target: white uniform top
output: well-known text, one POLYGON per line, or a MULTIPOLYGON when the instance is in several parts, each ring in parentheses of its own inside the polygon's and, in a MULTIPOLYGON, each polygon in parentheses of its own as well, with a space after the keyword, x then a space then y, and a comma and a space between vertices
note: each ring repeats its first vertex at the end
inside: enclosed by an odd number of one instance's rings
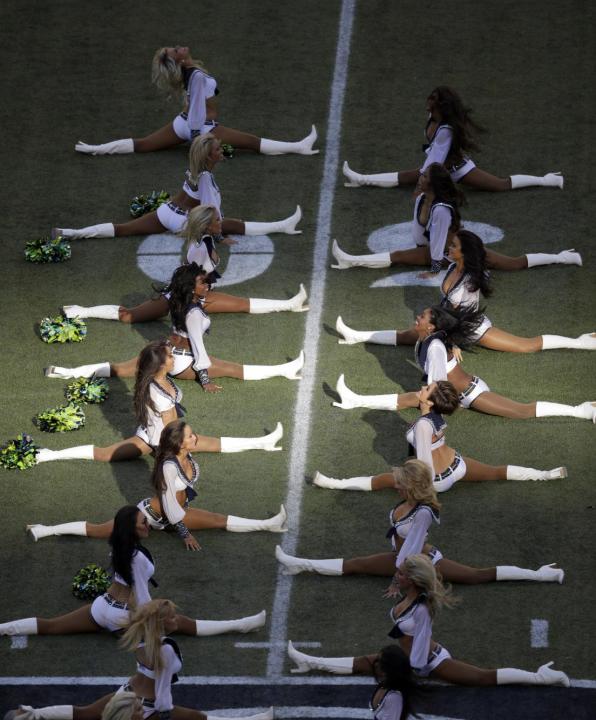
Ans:
POLYGON ((418 218, 425 195, 421 194, 416 199, 414 207, 414 216, 412 226, 412 235, 416 246, 429 245, 432 263, 441 263, 444 257, 448 235, 453 221, 452 207, 446 203, 434 202, 431 208, 426 224, 422 224, 418 218))
POLYGON ((214 262, 209 253, 209 250, 203 239, 195 240, 189 245, 186 260, 188 264, 195 262, 200 267, 201 265, 208 275, 210 273, 216 268, 218 263, 214 262))
POLYGON ((155 412, 149 405, 147 408, 147 423, 146 427, 140 426, 136 432, 144 438, 146 437, 149 445, 156 447, 159 445, 161 434, 164 428, 164 424, 162 414, 176 407, 176 404, 181 402, 182 396, 182 392, 179 387, 175 384, 171 378, 167 377, 167 381, 170 383, 173 395, 167 392, 154 381, 151 382, 149 390, 150 397, 155 408, 155 412))
POLYGON ((411 667, 415 670, 423 668, 428 662, 432 637, 432 622, 429 611, 423 598, 419 598, 396 618, 392 609, 389 615, 395 624, 394 631, 396 636, 406 635, 414 638, 409 659, 411 667))
POLYGON ((425 150, 427 157, 419 173, 424 172, 428 166, 434 163, 445 165, 452 144, 453 136, 453 131, 450 125, 439 125, 432 139, 425 150))
POLYGON ((191 305, 185 317, 186 325, 186 331, 175 328, 172 329, 173 333, 185 338, 189 341, 194 359, 192 366, 194 370, 198 371, 209 368, 212 364, 204 345, 203 337, 211 325, 211 320, 199 304, 191 305))
POLYGON ((217 85, 216 79, 205 72, 197 68, 192 69, 190 79, 187 85, 187 119, 192 139, 199 134, 206 120, 206 100, 216 95, 217 85))
POLYGON ((442 422, 440 426, 434 424, 432 419, 438 415, 434 412, 432 418, 422 414, 409 428, 406 434, 406 438, 408 442, 416 451, 416 457, 427 464, 431 470, 433 476, 436 475, 433 462, 432 452, 442 447, 445 443, 445 434, 446 424, 441 417, 442 422))
POLYGON ((431 342, 428 348, 423 370, 427 376, 427 382, 429 385, 434 382, 442 380, 448 380, 448 373, 452 371, 457 365, 455 358, 448 360, 447 351, 443 342, 439 339, 435 337, 431 342))
POLYGON ((390 511, 390 521, 392 525, 392 544, 395 551, 397 545, 395 536, 404 539, 395 562, 396 567, 400 566, 407 557, 421 552, 427 537, 429 529, 433 521, 439 525, 440 521, 438 512, 430 506, 425 504, 418 504, 404 516, 394 521, 394 515, 398 505, 390 511))
POLYGON ((445 291, 446 283, 449 277, 456 269, 456 262, 450 264, 445 275, 441 286, 442 298, 441 304, 449 303, 451 306, 456 307, 463 305, 477 310, 480 305, 480 289, 473 290, 469 288, 470 276, 465 273, 457 280, 447 292, 445 291))
POLYGON ((400 720, 403 708, 403 697, 400 691, 394 690, 388 690, 379 704, 376 709, 373 710, 373 716, 374 720, 400 720))
POLYGON ((215 207, 220 217, 224 217, 221 211, 221 192, 215 180, 212 172, 205 170, 198 175, 197 182, 193 182, 189 171, 186 172, 186 178, 183 185, 183 189, 186 194, 192 198, 199 201, 201 205, 211 205, 215 207))
MULTIPOLYGON (((171 687, 173 682, 177 680, 176 674, 182 669, 182 663, 180 657, 172 645, 173 641, 165 642, 162 638, 162 645, 160 653, 162 662, 162 668, 157 672, 141 663, 137 661, 137 672, 149 678, 154 680, 154 693, 155 695, 154 706, 156 712, 165 712, 170 711, 174 708, 172 697, 171 687)), ((140 643, 137 648, 143 648, 145 643, 140 643)))
MULTIPOLYGON (((131 570, 137 607, 138 607, 152 600, 148 588, 149 580, 153 577, 155 568, 153 562, 140 550, 136 550, 132 557, 131 570)), ((117 573, 115 573, 113 579, 116 583, 129 587, 127 582, 117 573)))
POLYGON ((189 457, 193 468, 191 479, 187 478, 175 457, 165 461, 162 466, 165 485, 165 489, 162 493, 161 500, 163 511, 169 522, 173 525, 182 521, 185 515, 185 509, 180 505, 176 496, 176 492, 185 491, 190 488, 192 490, 199 477, 199 466, 190 455, 189 457))

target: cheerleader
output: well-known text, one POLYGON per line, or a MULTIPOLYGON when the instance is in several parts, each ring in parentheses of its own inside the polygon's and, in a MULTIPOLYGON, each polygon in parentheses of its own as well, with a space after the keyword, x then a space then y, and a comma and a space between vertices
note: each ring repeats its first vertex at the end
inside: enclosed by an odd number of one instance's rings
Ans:
MULTIPOLYGON (((187 550, 200 550, 201 546, 190 531, 195 530, 220 529, 230 532, 242 532, 265 531, 278 533, 287 531, 286 512, 282 504, 278 514, 266 520, 258 520, 214 513, 189 507, 190 503, 198 494, 194 488, 199 479, 199 467, 191 454, 197 443, 197 437, 188 424, 181 420, 174 420, 162 430, 160 443, 155 452, 155 463, 152 475, 153 496, 140 501, 137 506, 148 522, 151 529, 176 531, 187 550)), ((74 535, 105 539, 111 535, 113 528, 113 520, 98 524, 82 521, 70 522, 52 526, 38 524, 26 526, 34 540, 56 535, 74 535)))
MULTIPOLYGON (((114 693, 106 695, 87 706, 62 705, 38 708, 22 705, 19 710, 12 712, 11 719, 30 720, 100 720, 107 705, 121 694, 133 693, 141 702, 143 719, 159 716, 161 720, 183 717, 188 720, 231 720, 220 715, 216 716, 187 708, 175 706, 172 699, 172 685, 178 681, 178 674, 182 668, 182 657, 178 644, 167 635, 179 631, 178 620, 174 604, 168 600, 153 600, 139 608, 132 614, 130 624, 122 638, 121 645, 134 653, 137 665, 136 673, 114 693)), ((273 720, 273 707, 266 712, 243 717, 243 720, 273 720)))
MULTIPOLYGON (((61 460, 79 459, 112 462, 133 460, 143 455, 153 454, 159 444, 161 434, 165 426, 184 415, 184 409, 181 404, 183 393, 170 377, 175 365, 174 350, 170 342, 162 339, 150 342, 140 353, 137 367, 134 394, 134 409, 138 425, 135 435, 106 447, 98 447, 94 445, 77 446, 56 451, 45 448, 40 449, 35 457, 37 463, 61 460)), ((278 423, 274 431, 264 436, 252 438, 214 437, 193 434, 194 442, 191 452, 210 452, 227 453, 254 450, 277 451, 282 449, 276 445, 283 435, 283 427, 278 423)))
MULTIPOLYGON (((173 347, 173 365, 167 374, 182 379, 197 380, 205 392, 219 392, 222 387, 212 382, 211 378, 230 377, 242 380, 257 380, 275 377, 284 377, 294 380, 301 379, 300 372, 304 364, 303 351, 295 360, 279 365, 244 365, 212 357, 207 354, 203 339, 211 324, 204 299, 210 287, 208 276, 203 267, 193 263, 179 267, 174 273, 171 283, 165 290, 168 294, 168 302, 173 325, 169 340, 173 347)), ((52 378, 103 377, 134 377, 138 363, 138 357, 121 363, 102 362, 73 368, 51 366, 45 369, 45 375, 52 378)))
MULTIPOLYGON (((392 541, 393 551, 365 557, 328 559, 297 558, 284 553, 280 546, 276 546, 276 558, 284 567, 285 574, 295 575, 305 571, 326 575, 370 575, 391 577, 408 557, 424 552, 446 581, 472 585, 498 581, 519 580, 563 583, 564 572, 553 563, 533 570, 512 566, 500 566, 485 568, 473 568, 445 558, 439 549, 426 543, 428 532, 432 524, 440 522, 440 507, 433 484, 431 468, 424 462, 417 459, 410 459, 401 467, 395 468, 393 475, 393 485, 402 500, 390 511, 389 518, 391 528, 387 535, 392 541)), ((397 593, 395 578, 385 594, 393 598, 397 593)))
MULTIPOLYGON (((114 573, 112 583, 106 592, 88 604, 68 614, 49 619, 35 617, 15 620, 0 625, 0 635, 57 635, 99 632, 103 630, 113 633, 120 633, 128 626, 131 610, 151 601, 149 584, 158 586, 153 578, 155 565, 152 555, 141 543, 149 534, 148 518, 135 506, 125 506, 119 510, 111 524, 112 528, 109 537, 111 552, 111 562, 114 573)), ((267 614, 264 610, 256 615, 228 621, 194 620, 182 615, 177 615, 177 632, 193 636, 204 636, 235 632, 244 633, 259 629, 265 624, 267 614)), ((28 526, 36 540, 35 528, 44 526, 28 526)))
MULTIPOLYGON (((438 577, 432 562, 426 555, 416 554, 407 558, 398 568, 397 579, 402 598, 390 613, 394 626, 389 636, 396 639, 408 657, 412 668, 419 677, 428 677, 448 683, 471 686, 490 686, 512 684, 571 686, 566 673, 552 669, 553 661, 543 665, 534 673, 514 668, 484 669, 453 659, 448 651, 432 638, 432 622, 438 611, 444 606, 449 607, 454 605, 454 598, 438 577)), ((371 674, 378 655, 332 658, 316 657, 297 651, 290 640, 288 644, 288 655, 296 666, 292 672, 303 673, 313 670, 320 670, 336 674, 371 674)))
POLYGON ((417 184, 419 176, 431 163, 440 163, 447 168, 454 182, 459 182, 474 189, 498 192, 533 186, 538 186, 563 188, 564 179, 560 173, 549 173, 543 176, 515 175, 504 178, 497 177, 479 169, 466 153, 479 150, 475 135, 484 130, 471 117, 471 109, 466 107, 456 91, 446 86, 439 86, 433 90, 428 98, 426 107, 428 118, 425 130, 425 142, 423 149, 427 156, 422 168, 413 170, 369 175, 360 174, 351 170, 346 161, 343 166, 346 187, 375 186, 384 188, 417 184))
POLYGON ((372 665, 371 672, 377 683, 370 700, 369 706, 373 714, 373 720, 406 720, 412 716, 413 707, 420 691, 407 656, 398 645, 390 645, 382 648, 372 665))
POLYGON ((310 134, 298 142, 283 142, 270 140, 220 125, 216 120, 217 116, 216 96, 219 92, 215 78, 211 76, 201 62, 192 58, 188 47, 162 47, 155 52, 152 64, 152 82, 167 95, 181 100, 185 109, 170 123, 144 138, 131 138, 121 139, 98 145, 91 145, 82 141, 76 142, 75 151, 93 155, 140 153, 161 150, 192 140, 199 135, 211 133, 223 142, 230 144, 235 148, 268 155, 292 154, 313 155, 320 151, 312 148, 317 140, 317 131, 313 124, 310 134))

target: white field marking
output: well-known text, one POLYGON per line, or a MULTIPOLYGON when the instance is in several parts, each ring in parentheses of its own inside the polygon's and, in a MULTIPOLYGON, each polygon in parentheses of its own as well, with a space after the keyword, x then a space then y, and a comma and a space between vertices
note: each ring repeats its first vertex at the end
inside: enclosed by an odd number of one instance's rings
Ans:
POLYGON ((531 648, 545 648, 549 646, 548 638, 549 626, 549 621, 542 619, 531 619, 531 648))
MULTIPOLYGON (((274 244, 267 235, 252 237, 233 235, 232 238, 238 240, 238 243, 229 247, 230 252, 227 265, 222 277, 217 281, 217 287, 221 287, 240 283, 258 276, 266 271, 272 262, 274 255, 274 244)), ((170 233, 148 235, 137 250, 137 265, 142 272, 152 279, 161 282, 169 282, 174 271, 182 262, 181 254, 184 241, 178 236, 170 233)))
MULTIPOLYGON (((309 294, 310 308, 306 321, 304 346, 306 361, 298 389, 293 421, 292 445, 289 462, 290 473, 285 504, 288 512, 289 530, 282 542, 283 551, 294 555, 297 545, 306 461, 310 435, 311 407, 314 390, 320 330, 326 282, 332 213, 339 163, 339 153, 342 118, 355 5, 355 0, 342 0, 335 63, 330 97, 325 149, 325 158, 319 203, 314 247, 312 276, 309 294)), ((281 566, 278 570, 276 588, 271 617, 270 641, 272 645, 267 662, 267 677, 270 679, 281 676, 285 654, 285 642, 287 638, 287 624, 293 575, 282 575, 281 566)))
MULTIPOLYGON (((233 646, 237 648, 248 649, 252 649, 271 648, 273 645, 269 642, 235 642, 233 646)), ((293 644, 296 647, 317 648, 321 647, 321 642, 297 642, 293 644)), ((282 647, 285 647, 285 642, 281 642, 282 647)))
MULTIPOLYGON (((372 252, 377 253, 408 249, 412 249, 412 222, 404 222, 386 226, 375 231, 369 235, 367 243, 372 252)), ((422 279, 417 276, 422 271, 418 269, 414 271, 402 272, 384 277, 372 283, 369 287, 374 288, 413 286, 440 286, 444 276, 444 272, 431 279, 422 279)), ((463 227, 477 234, 486 245, 501 241, 505 235, 502 229, 485 223, 467 221, 463 223, 463 227)))
MULTIPOLYGON (((325 718, 366 719, 371 720, 371 709, 361 707, 355 708, 336 706, 274 706, 275 718, 284 718, 289 720, 293 718, 325 718)), ((255 708, 238 708, 209 711, 209 716, 218 717, 221 713, 222 717, 240 717, 245 716, 249 713, 254 714, 266 712, 267 707, 257 707, 255 708)), ((417 716, 424 720, 458 720, 444 716, 429 715, 424 714, 417 716)))
POLYGON ((17 635, 11 637, 11 649, 23 649, 27 648, 28 644, 28 637, 25 635, 17 635))

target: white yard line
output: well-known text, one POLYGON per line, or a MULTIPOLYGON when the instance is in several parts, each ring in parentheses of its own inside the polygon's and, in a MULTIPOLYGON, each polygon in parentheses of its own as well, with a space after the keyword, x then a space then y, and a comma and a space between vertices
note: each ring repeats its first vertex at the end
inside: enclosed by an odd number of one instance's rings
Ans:
MULTIPOLYGON (((272 647, 272 643, 268 642, 244 642, 240 641, 235 643, 234 642, 234 647, 244 649, 261 649, 265 648, 268 649, 272 647)), ((321 648, 321 642, 295 642, 294 647, 311 648, 321 648)), ((285 648, 286 644, 283 642, 279 644, 285 648)))
MULTIPOLYGON (((325 291, 333 204, 338 177, 341 127, 353 22, 356 0, 342 0, 335 64, 330 97, 323 170, 313 257, 313 266, 309 297, 310 310, 307 317, 304 346, 306 361, 298 391, 294 414, 292 444, 289 463, 290 470, 287 495, 285 502, 289 518, 289 531, 282 542, 284 551, 293 555, 297 546, 306 462, 310 436, 312 398, 314 393, 320 331, 325 291)), ((271 617, 270 636, 271 647, 267 663, 267 677, 271 679, 280 676, 283 671, 287 633, 287 623, 292 585, 292 576, 283 575, 280 568, 278 572, 276 589, 271 617)))
POLYGON ((549 646, 548 638, 549 626, 549 621, 542 619, 531 619, 531 648, 545 648, 549 646))

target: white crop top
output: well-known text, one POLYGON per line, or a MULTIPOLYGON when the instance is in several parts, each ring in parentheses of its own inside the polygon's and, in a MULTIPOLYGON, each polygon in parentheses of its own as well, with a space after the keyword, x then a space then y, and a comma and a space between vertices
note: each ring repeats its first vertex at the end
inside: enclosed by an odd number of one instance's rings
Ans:
MULTIPOLYGON (((131 568, 134 587, 134 591, 137 607, 149 602, 151 598, 148 587, 149 581, 154 575, 155 566, 151 560, 141 550, 136 550, 132 558, 131 568)), ((128 587, 128 583, 117 573, 114 573, 113 580, 122 585, 128 587)))
POLYGON ((453 219, 451 206, 445 203, 435 202, 431 207, 426 224, 422 224, 419 219, 420 207, 426 195, 421 194, 416 199, 414 207, 414 217, 412 225, 412 234, 414 242, 417 246, 429 245, 432 263, 441 263, 444 257, 446 245, 453 219))
POLYGON ((182 521, 185 515, 185 510, 178 501, 176 494, 181 491, 193 490, 200 473, 198 465, 189 454, 192 467, 192 474, 191 479, 187 478, 176 458, 167 459, 163 464, 163 471, 165 486, 165 491, 162 492, 161 500, 163 511, 166 516, 168 521, 173 525, 182 521))
POLYGON ((183 187, 184 192, 192 198, 199 201, 201 205, 209 205, 214 206, 219 214, 220 218, 222 217, 221 208, 221 192, 211 172, 205 170, 200 173, 195 184, 191 178, 190 171, 186 171, 186 178, 183 187))
POLYGON ((147 435, 149 445, 156 448, 159 444, 161 435, 165 425, 161 414, 173 409, 181 402, 182 396, 182 392, 169 376, 167 380, 171 386, 172 394, 168 393, 159 385, 155 381, 151 382, 149 390, 151 400, 155 408, 154 412, 151 407, 147 407, 147 426, 139 429, 145 431, 147 435))
POLYGON ((432 452, 442 447, 445 443, 445 432, 447 425, 444 420, 440 426, 435 426, 433 421, 434 415, 430 417, 422 415, 410 426, 406 434, 406 438, 408 442, 416 451, 416 457, 427 464, 430 468, 434 477, 435 473, 432 452))
POLYGON ((413 641, 409 659, 411 667, 415 670, 421 669, 427 664, 430 653, 430 646, 432 638, 432 624, 431 617, 423 597, 419 596, 417 600, 398 616, 394 616, 394 608, 390 612, 390 616, 395 625, 391 637, 399 637, 405 635, 413 637, 413 641))
POLYGON ((380 702, 375 709, 371 708, 374 720, 400 720, 403 708, 403 697, 400 691, 394 690, 388 690, 380 702))
POLYGON ((470 290, 468 286, 469 278, 468 274, 463 274, 452 286, 446 293, 445 289, 449 276, 456 270, 456 263, 451 263, 448 268, 441 286, 442 298, 441 304, 448 302, 451 306, 456 307, 463 305, 477 309, 480 304, 480 290, 470 290))
POLYGON ((194 359, 192 367, 197 371, 211 367, 211 361, 205 348, 203 337, 211 325, 211 320, 199 304, 196 304, 191 306, 186 315, 186 332, 177 328, 172 328, 173 333, 185 338, 189 341, 194 359))
POLYGON ((206 120, 206 100, 216 95, 217 84, 216 79, 199 69, 194 68, 187 86, 187 120, 192 139, 199 134, 206 120))
POLYGON ((211 273, 216 268, 219 263, 214 261, 210 254, 207 246, 204 241, 201 239, 192 242, 189 246, 187 253, 186 260, 188 264, 195 262, 200 267, 202 266, 207 273, 211 273))
MULTIPOLYGON (((162 662, 162 667, 158 672, 148 667, 141 662, 137 661, 137 672, 153 680, 154 680, 154 692, 155 696, 154 705, 156 712, 165 712, 170 711, 174 708, 172 697, 171 686, 177 679, 176 674, 182 669, 182 664, 181 660, 173 646, 170 642, 164 642, 165 638, 162 638, 161 656, 162 662)), ((145 647, 145 643, 139 643, 138 649, 145 647)))
POLYGON ((427 537, 429 529, 433 521, 440 524, 439 512, 427 504, 418 504, 404 516, 396 520, 394 518, 398 505, 391 510, 389 518, 392 525, 390 532, 393 549, 398 550, 398 544, 396 538, 403 540, 395 562, 396 567, 400 566, 407 557, 421 552, 427 537))

